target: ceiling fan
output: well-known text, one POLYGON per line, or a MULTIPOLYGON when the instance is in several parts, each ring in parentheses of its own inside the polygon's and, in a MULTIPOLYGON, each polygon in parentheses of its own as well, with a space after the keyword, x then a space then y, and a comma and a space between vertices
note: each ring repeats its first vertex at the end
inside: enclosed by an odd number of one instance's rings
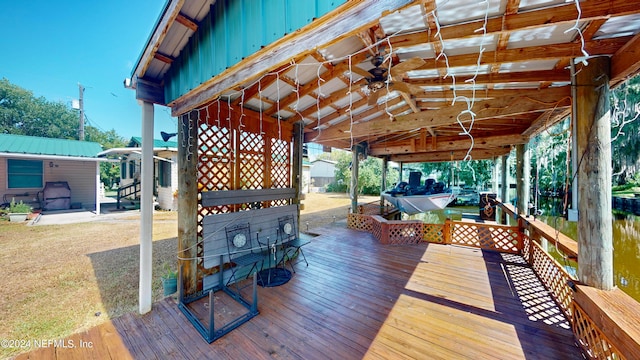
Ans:
POLYGON ((402 75, 407 72, 418 68, 425 64, 424 60, 418 57, 412 58, 394 65, 389 69, 382 66, 385 62, 384 56, 377 54, 370 61, 375 67, 367 71, 356 66, 352 67, 353 72, 357 73, 365 78, 369 92, 368 105, 375 105, 383 89, 387 88, 391 91, 397 91, 409 94, 419 93, 422 89, 420 87, 402 82, 402 75), (387 71, 390 71, 391 78, 390 80, 387 71))

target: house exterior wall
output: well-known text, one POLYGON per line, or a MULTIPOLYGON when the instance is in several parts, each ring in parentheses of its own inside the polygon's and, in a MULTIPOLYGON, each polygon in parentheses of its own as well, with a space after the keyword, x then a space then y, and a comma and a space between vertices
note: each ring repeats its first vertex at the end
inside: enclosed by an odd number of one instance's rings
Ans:
MULTIPOLYGON (((156 200, 160 208, 166 210, 177 210, 177 200, 173 193, 177 191, 178 179, 177 161, 178 161, 176 152, 167 151, 165 152, 159 152, 157 156, 173 161, 171 164, 171 187, 162 187, 158 185, 157 190, 158 195, 156 200)), ((156 159, 155 162, 162 161, 156 159)), ((156 179, 158 176, 156 173, 156 179)))
POLYGON ((310 172, 312 178, 318 177, 331 178, 335 178, 335 164, 329 162, 317 160, 312 163, 312 166, 310 172))
POLYGON ((302 187, 301 192, 304 193, 308 193, 310 192, 311 180, 310 170, 310 166, 303 166, 302 171, 302 187))
POLYGON ((56 160, 52 160, 42 159, 43 165, 43 188, 8 188, 7 159, 11 159, 11 157, 0 157, 0 191, 4 198, 6 194, 8 202, 14 197, 16 201, 30 202, 34 207, 41 207, 37 202, 38 192, 42 191, 46 182, 67 181, 71 190, 71 203, 81 203, 84 208, 88 210, 94 210, 96 206, 96 171, 96 161, 56 160), (11 194, 19 194, 24 195, 26 192, 29 196, 11 196, 11 194))

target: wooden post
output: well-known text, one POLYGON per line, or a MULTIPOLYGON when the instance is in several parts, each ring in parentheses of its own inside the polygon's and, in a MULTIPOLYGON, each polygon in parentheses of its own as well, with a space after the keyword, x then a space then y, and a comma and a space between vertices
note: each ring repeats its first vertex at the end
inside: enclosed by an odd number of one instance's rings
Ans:
POLYGON ((499 178, 498 173, 499 175, 498 168, 499 164, 498 159, 498 157, 494 157, 493 160, 492 182, 492 192, 496 194, 497 197, 499 190, 499 178))
POLYGON ((189 114, 180 115, 180 123, 178 127, 178 243, 178 256, 185 260, 179 260, 179 298, 181 302, 187 297, 196 293, 198 288, 197 269, 197 263, 195 259, 197 255, 198 201, 198 189, 197 166, 198 161, 197 146, 197 131, 198 113, 194 111, 189 114))
MULTIPOLYGON (((509 172, 508 163, 508 158, 509 154, 501 156, 501 193, 500 198, 501 196, 502 203, 507 204, 509 200, 508 197, 508 170, 509 172)), ((506 214, 502 209, 498 215, 498 222, 502 224, 507 224, 506 218, 506 214)))
POLYGON ((611 151, 609 86, 610 60, 606 57, 590 58, 587 66, 583 66, 576 76, 577 88, 576 111, 576 122, 579 202, 578 207, 578 244, 579 248, 578 259, 578 279, 587 285, 604 290, 611 290, 614 286, 613 276, 611 186, 611 151))
MULTIPOLYGON (((382 160, 382 169, 381 190, 381 194, 386 190, 387 186, 388 163, 388 156, 384 156, 382 160)), ((380 197, 380 215, 384 214, 384 199, 382 195, 380 197)))
POLYGON ((450 244, 452 241, 452 220, 448 218, 446 218, 443 227, 443 243, 446 244, 450 244))
POLYGON ((516 167, 517 179, 516 183, 517 191, 517 212, 521 215, 528 215, 529 207, 528 209, 530 194, 530 153, 527 144, 518 144, 516 147, 516 167))
POLYGON ((142 140, 141 173, 141 191, 140 208, 141 214, 140 229, 139 298, 139 311, 141 315, 151 311, 152 305, 152 252, 153 204, 153 176, 154 164, 153 151, 154 139, 153 135, 154 121, 154 107, 153 103, 142 101, 142 140))
POLYGON ((357 197, 358 177, 359 163, 359 156, 361 147, 359 144, 355 144, 352 149, 351 180, 350 194, 351 200, 351 213, 357 213, 357 206, 358 202, 357 197))
MULTIPOLYGON (((302 186, 303 152, 303 134, 304 124, 301 122, 295 122, 293 129, 293 136, 292 175, 292 186, 295 190, 295 198, 293 199, 293 203, 298 205, 298 221, 300 221, 300 210, 302 186)), ((300 229, 300 224, 298 224, 298 229, 300 229)))

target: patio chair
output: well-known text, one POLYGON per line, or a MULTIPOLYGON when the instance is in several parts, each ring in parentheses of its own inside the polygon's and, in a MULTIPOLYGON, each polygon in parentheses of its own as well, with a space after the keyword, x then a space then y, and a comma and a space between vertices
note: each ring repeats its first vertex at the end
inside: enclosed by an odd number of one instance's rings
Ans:
MULTIPOLYGON (((299 238, 295 219, 293 215, 287 215, 278 218, 278 232, 283 250, 283 256, 281 261, 284 262, 289 261, 291 268, 295 272, 293 260, 297 255, 302 257, 307 266, 309 265, 301 247, 311 242, 307 240, 303 240, 299 238)), ((298 263, 302 260, 300 260, 295 263, 298 263)))
POLYGON ((236 283, 242 280, 246 279, 255 272, 259 271, 262 263, 268 255, 263 252, 259 246, 258 249, 253 247, 253 243, 251 239, 250 223, 240 224, 230 226, 225 228, 227 241, 229 260, 231 264, 230 270, 231 274, 226 284, 227 286, 232 283, 236 283), (247 268, 250 269, 245 273, 247 268))

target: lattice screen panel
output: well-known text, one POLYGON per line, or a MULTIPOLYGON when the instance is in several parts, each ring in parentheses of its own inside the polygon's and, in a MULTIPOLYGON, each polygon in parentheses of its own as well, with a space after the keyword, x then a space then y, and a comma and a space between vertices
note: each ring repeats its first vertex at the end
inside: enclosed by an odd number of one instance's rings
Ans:
POLYGON ((423 237, 423 232, 422 228, 423 224, 419 222, 390 222, 389 227, 388 244, 402 245, 403 244, 416 244, 422 241, 423 237))
POLYGON ((240 160, 239 167, 239 180, 238 189, 260 189, 265 187, 265 166, 266 166, 264 149, 265 149, 264 139, 262 135, 243 132, 240 134, 239 155, 240 160))
POLYGON ((572 324, 572 330, 578 340, 579 344, 587 356, 592 359, 608 359, 612 360, 621 359, 625 359, 620 354, 619 350, 615 348, 611 341, 609 341, 603 333, 599 330, 595 324, 583 310, 581 307, 574 302, 571 307, 574 317, 572 324))
MULTIPOLYGON (((254 124, 245 119, 243 124, 237 114, 219 112, 216 107, 221 104, 214 104, 199 112, 197 128, 198 167, 197 172, 199 193, 210 191, 221 191, 247 189, 286 188, 291 187, 292 134, 290 129, 286 131, 277 131, 264 124, 254 124)), ((265 207, 290 205, 288 198, 259 203, 231 204, 207 207, 203 207, 199 200, 198 209, 198 238, 202 240, 202 220, 208 215, 233 212, 265 207)), ((204 254, 203 244, 200 240, 197 247, 199 279, 213 270, 204 268, 203 254, 204 254)))
POLYGON ((437 243, 444 243, 444 225, 438 224, 430 224, 424 223, 422 227, 423 239, 428 242, 437 243))
POLYGON ((469 246, 492 250, 496 250, 504 252, 519 253, 522 246, 517 230, 513 230, 509 228, 497 227, 490 225, 462 223, 463 222, 453 222, 452 240, 452 244, 456 244, 469 246))
POLYGON ((535 242, 531 242, 531 265, 541 280, 560 307, 567 319, 571 320, 573 315, 571 312, 572 295, 572 291, 569 286, 569 281, 575 281, 564 269, 560 264, 547 253, 535 242))

